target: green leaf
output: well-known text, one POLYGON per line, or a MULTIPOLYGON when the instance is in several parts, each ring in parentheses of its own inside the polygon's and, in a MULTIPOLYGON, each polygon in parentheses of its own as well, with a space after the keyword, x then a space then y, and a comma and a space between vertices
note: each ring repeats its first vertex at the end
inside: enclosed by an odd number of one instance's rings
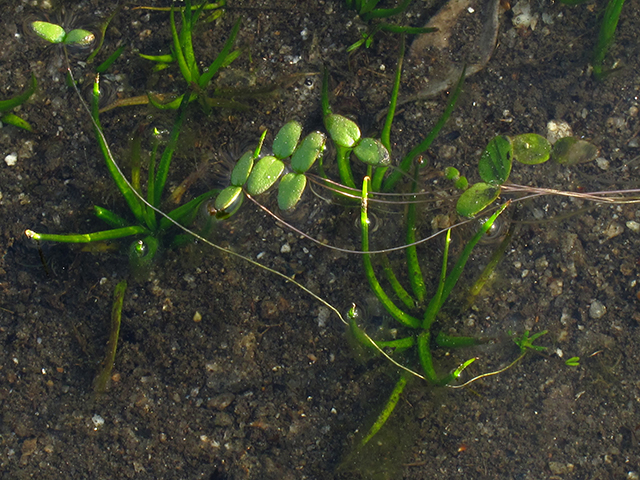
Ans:
POLYGON ((579 140, 573 137, 565 137, 556 141, 551 152, 551 156, 555 162, 564 165, 570 166, 582 163, 590 162, 596 158, 598 154, 598 148, 588 142, 583 140, 579 140))
POLYGON ((11 113, 0 116, 0 121, 1 121, 9 125, 12 125, 16 127, 21 128, 28 131, 32 131, 31 125, 27 121, 14 114, 11 113))
POLYGON ((454 181, 460 178, 460 174, 458 170, 456 168, 452 167, 447 167, 444 172, 445 178, 448 180, 454 180, 454 181))
POLYGON ((6 100, 0 101, 0 112, 8 111, 26 102, 35 91, 37 87, 37 81, 35 77, 32 72, 31 77, 31 84, 26 91, 19 95, 10 99, 6 100))
POLYGON ((291 168, 298 173, 305 173, 313 164, 324 149, 326 137, 323 133, 315 131, 305 137, 294 153, 291 159, 291 168))
POLYGON ((283 171, 285 166, 283 162, 272 156, 267 156, 261 159, 254 167, 249 177, 247 184, 247 190, 250 195, 258 195, 267 191, 278 179, 283 171))
POLYGON ((289 210, 296 206, 299 201, 306 186, 306 175, 299 173, 287 173, 281 180, 278 187, 278 204, 281 210, 289 210))
POLYGON ((31 27, 37 35, 51 43, 56 44, 62 43, 65 39, 66 33, 64 29, 59 25, 47 22, 39 21, 35 21, 31 23, 31 27))
POLYGON ((239 187, 243 186, 246 183, 253 168, 254 160, 254 152, 250 150, 250 151, 245 152, 237 163, 232 171, 231 178, 231 185, 239 187))
POLYGON ((458 214, 467 217, 472 217, 480 212, 498 198, 500 191, 500 186, 490 185, 486 183, 476 183, 463 193, 458 200, 456 208, 458 214))
POLYGON ((218 212, 215 217, 223 219, 227 218, 235 213, 241 205, 244 197, 242 189, 240 186, 229 186, 222 191, 215 200, 215 207, 218 212))
POLYGON ((501 184, 505 182, 509 176, 512 164, 513 149, 510 141, 507 137, 501 136, 496 136, 488 144, 479 162, 478 168, 480 176, 484 182, 492 184, 501 184))
POLYGON ((224 64, 228 61, 227 57, 230 53, 240 28, 241 18, 239 18, 234 25, 230 34, 223 48, 214 61, 202 75, 198 82, 200 88, 205 89, 213 77, 224 64))
POLYGON ((466 190, 468 187, 468 181, 466 177, 462 176, 455 181, 455 187, 460 190, 466 190))
POLYGON ((155 62, 162 63, 171 63, 175 61, 175 57, 171 54, 163 55, 147 55, 140 53, 138 53, 139 56, 144 59, 155 62))
POLYGON ((361 160, 363 163, 374 166, 388 166, 390 163, 390 156, 388 151, 379 140, 372 138, 363 138, 353 151, 357 158, 361 160))
POLYGON ((278 131, 273 143, 272 150, 275 157, 279 159, 283 159, 292 155, 297 145, 301 135, 302 129, 302 125, 298 122, 294 120, 287 123, 278 131))
POLYGON ((147 229, 141 226, 131 226, 120 228, 86 234, 40 234, 27 229, 24 234, 30 238, 37 241, 51 241, 63 243, 89 243, 99 241, 110 240, 122 238, 129 236, 150 233, 147 229))
POLYGON ((91 32, 86 30, 80 29, 74 29, 68 33, 64 39, 63 44, 71 46, 88 46, 92 44, 95 40, 95 35, 91 32))
POLYGON ((351 120, 343 116, 335 114, 330 114, 325 119, 325 126, 331 138, 337 145, 348 148, 353 148, 360 139, 361 133, 357 124, 351 120))
POLYGON ((550 158, 551 146, 547 139, 537 134, 530 133, 515 136, 510 139, 513 147, 513 158, 519 162, 525 164, 532 165, 544 163, 550 158))

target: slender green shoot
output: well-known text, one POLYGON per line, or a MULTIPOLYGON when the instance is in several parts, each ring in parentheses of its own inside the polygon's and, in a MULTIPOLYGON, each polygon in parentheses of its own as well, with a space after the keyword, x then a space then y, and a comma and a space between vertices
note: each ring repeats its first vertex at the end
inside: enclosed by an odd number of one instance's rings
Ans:
POLYGON ((402 160, 398 168, 388 176, 383 185, 383 191, 388 192, 392 191, 397 183, 409 170, 413 162, 417 157, 428 149, 436 138, 450 117, 463 87, 466 73, 466 68, 464 68, 456 86, 449 98, 446 108, 436 124, 424 140, 407 154, 402 160))
POLYGON ((360 445, 363 446, 366 444, 377 434, 387 421, 393 412, 408 381, 408 375, 405 373, 401 375, 383 409, 365 437, 361 440, 360 445))
POLYGON ((607 4, 602 22, 597 44, 594 51, 593 62, 593 69, 595 77, 600 81, 608 74, 612 71, 603 71, 603 64, 606 54, 614 39, 616 29, 624 2, 624 0, 610 0, 607 4))
POLYGON ((98 396, 104 393, 114 365, 119 337, 124 296, 127 286, 126 280, 122 280, 117 285, 114 291, 114 297, 111 315, 111 328, 104 361, 100 372, 95 380, 94 387, 94 394, 98 396))
MULTIPOLYGON (((376 296, 391 315, 401 323, 412 328, 418 328, 421 324, 420 320, 404 312, 396 306, 386 293, 378 281, 374 271, 369 253, 364 253, 362 256, 366 276, 372 289, 376 296)), ((369 252, 369 230, 368 207, 368 194, 370 182, 370 177, 365 177, 363 181, 361 204, 361 222, 362 252, 369 252)))

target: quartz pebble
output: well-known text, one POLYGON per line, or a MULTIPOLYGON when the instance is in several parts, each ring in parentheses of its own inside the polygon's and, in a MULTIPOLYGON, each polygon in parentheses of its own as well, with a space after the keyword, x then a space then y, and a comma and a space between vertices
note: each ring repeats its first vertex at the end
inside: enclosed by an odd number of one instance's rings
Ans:
POLYGON ((591 304, 589 308, 589 316, 594 319, 599 319, 603 317, 606 312, 606 308, 600 301, 596 300, 591 303, 591 304))

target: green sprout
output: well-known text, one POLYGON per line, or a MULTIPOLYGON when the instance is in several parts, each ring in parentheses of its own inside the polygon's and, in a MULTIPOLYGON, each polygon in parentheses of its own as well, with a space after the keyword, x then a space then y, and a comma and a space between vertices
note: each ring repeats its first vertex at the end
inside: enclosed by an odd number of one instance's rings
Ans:
POLYGON ((579 363, 580 357, 576 356, 570 358, 565 361, 565 365, 575 367, 579 366, 579 363))
POLYGON ((37 82, 35 77, 32 73, 31 78, 31 84, 23 93, 7 100, 0 100, 0 121, 32 132, 32 126, 26 121, 20 117, 12 113, 7 113, 9 112, 18 106, 26 102, 34 93, 37 87, 37 82))
POLYGON ((31 23, 31 27, 36 34, 41 38, 53 44, 61 44, 65 46, 77 46, 82 47, 89 46, 95 42, 95 36, 92 32, 82 29, 76 29, 66 32, 62 26, 53 23, 41 21, 35 21, 31 23))
POLYGON ((513 339, 514 343, 519 347, 522 355, 526 354, 530 350, 541 352, 547 349, 546 347, 533 344, 540 337, 548 333, 547 330, 530 335, 530 331, 526 330, 522 335, 513 339))

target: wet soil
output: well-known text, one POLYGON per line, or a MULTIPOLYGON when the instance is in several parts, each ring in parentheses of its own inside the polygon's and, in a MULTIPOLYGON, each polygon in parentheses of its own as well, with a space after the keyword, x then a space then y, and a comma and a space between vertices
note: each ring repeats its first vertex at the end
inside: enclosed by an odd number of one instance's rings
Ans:
MULTIPOLYGON (((176 250, 165 249, 146 279, 130 279, 126 250, 87 252, 70 245, 46 244, 39 249, 24 237, 24 229, 61 233, 98 231, 105 226, 91 215, 95 203, 127 215, 127 208, 107 172, 87 117, 75 93, 66 86, 64 53, 25 34, 23 22, 36 16, 62 19, 67 27, 95 25, 115 8, 99 1, 69 2, 67 16, 57 17, 45 2, 0 1, 0 99, 22 92, 33 71, 40 85, 36 94, 15 112, 33 124, 32 134, 6 125, 0 130, 0 252, 0 470, 3 478, 325 479, 368 478, 444 479, 637 478, 640 474, 638 438, 640 398, 639 276, 640 210, 636 205, 598 205, 556 196, 540 197, 512 209, 520 227, 493 279, 470 310, 463 308, 464 290, 486 264, 494 245, 478 246, 454 301, 448 303, 440 321, 448 332, 495 337, 493 344, 469 351, 435 352, 442 372, 475 355, 480 358, 469 370, 475 375, 507 364, 519 354, 507 332, 550 332, 538 341, 547 351, 529 355, 512 369, 459 390, 434 388, 416 379, 409 385, 387 427, 367 451, 340 466, 390 394, 398 374, 384 360, 358 358, 339 319, 306 293, 265 270, 197 242, 176 250), (129 279, 114 375, 106 394, 95 400, 92 387, 108 339, 113 289, 124 277, 129 279), (578 367, 565 366, 565 358, 580 356, 578 367)), ((512 12, 500 15, 497 49, 486 68, 469 79, 451 120, 425 157, 430 162, 422 180, 440 215, 451 216, 453 193, 436 173, 451 164, 475 181, 478 156, 492 136, 533 132, 545 135, 549 120, 567 121, 575 135, 598 145, 600 161, 573 167, 516 165, 512 183, 578 191, 638 188, 640 13, 635 3, 627 1, 607 63, 618 62, 623 68, 598 83, 588 67, 604 2, 571 7, 544 0, 530 6, 539 19, 535 29, 514 27, 512 12)), ((209 116, 193 106, 169 177, 170 190, 203 165, 185 200, 225 181, 230 156, 255 143, 264 127, 273 132, 288 120, 299 119, 307 130, 321 128, 320 71, 329 67, 334 110, 354 117, 367 134, 381 128, 375 117, 386 106, 398 50, 398 37, 381 34, 371 47, 347 56, 344 49, 358 39, 363 23, 339 1, 286 1, 234 2, 224 17, 197 30, 196 56, 206 65, 214 59, 237 17, 243 18, 237 44, 244 52, 217 80, 219 86, 277 86, 265 99, 246 99, 249 111, 214 110, 209 116)), ((353 301, 366 307, 372 332, 392 327, 371 297, 358 256, 323 248, 295 234, 248 202, 232 220, 218 225, 210 240, 294 277, 343 312, 353 301)), ((107 30, 102 60, 123 42, 129 47, 105 76, 120 98, 157 92, 181 92, 185 86, 176 67, 157 73, 137 53, 169 53, 169 14, 122 7, 107 30)), ((289 220, 298 227, 335 246, 358 248, 357 206, 332 203, 310 194, 289 220)), ((401 157, 429 131, 446 105, 446 91, 433 98, 403 105, 392 132, 394 160, 401 157)), ((130 134, 144 121, 171 126, 173 115, 140 106, 116 109, 101 116, 107 138, 125 171, 130 134)), ((398 214, 381 208, 372 241, 379 246, 402 244, 398 214)), ((442 240, 433 240, 420 249, 431 292, 440 268, 442 240)), ((416 2, 398 22, 422 26, 438 6, 416 2)), ((85 89, 94 67, 80 51, 71 58, 72 69, 85 89)), ((432 204, 421 210, 420 236, 432 234, 432 204)), ((273 194, 259 200, 273 207, 273 194)))

